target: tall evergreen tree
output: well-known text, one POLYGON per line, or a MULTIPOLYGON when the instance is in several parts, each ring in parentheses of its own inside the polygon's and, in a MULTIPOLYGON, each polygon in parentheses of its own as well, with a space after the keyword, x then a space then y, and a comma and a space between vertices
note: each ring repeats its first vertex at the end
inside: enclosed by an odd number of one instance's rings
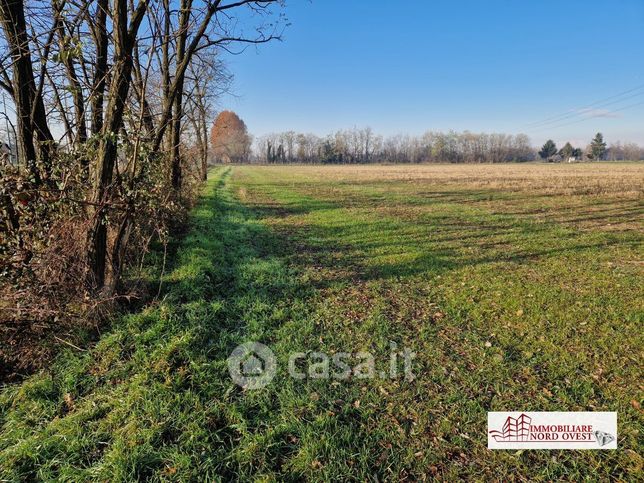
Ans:
POLYGON ((539 152, 540 157, 543 159, 547 159, 557 154, 557 149, 556 145, 553 140, 549 139, 543 146, 542 148, 539 152))
POLYGON ((575 150, 572 145, 568 141, 564 146, 559 152, 559 153, 565 161, 572 157, 575 150))
POLYGON ((603 159, 606 153, 606 147, 607 145, 603 138, 603 136, 601 133, 597 133, 592 141, 590 145, 590 150, 589 157, 595 160, 599 160, 603 159))

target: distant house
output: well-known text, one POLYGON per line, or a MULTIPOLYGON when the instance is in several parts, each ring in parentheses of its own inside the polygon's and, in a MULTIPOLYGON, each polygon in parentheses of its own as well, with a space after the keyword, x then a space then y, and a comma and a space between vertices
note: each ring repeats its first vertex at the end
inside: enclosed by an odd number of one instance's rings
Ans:
POLYGON ((570 163, 577 162, 577 157, 573 156, 572 156, 568 158, 567 162, 570 163))

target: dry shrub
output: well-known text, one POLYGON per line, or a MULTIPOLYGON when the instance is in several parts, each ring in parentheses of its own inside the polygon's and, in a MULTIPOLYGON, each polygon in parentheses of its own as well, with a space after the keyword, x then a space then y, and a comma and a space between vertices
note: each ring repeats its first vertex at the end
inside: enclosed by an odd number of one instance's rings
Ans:
MULTIPOLYGON (((20 218, 20 229, 12 231, 10 225, 3 222, 0 228, 0 382, 10 380, 46 366, 57 347, 63 344, 80 350, 114 312, 125 304, 144 297, 146 287, 141 283, 137 274, 153 241, 167 242, 170 234, 185 218, 195 193, 196 178, 188 176, 185 188, 178 197, 170 189, 164 158, 155 159, 155 164, 137 175, 136 189, 129 189, 126 179, 121 179, 111 194, 114 204, 109 213, 107 268, 111 267, 111 251, 126 200, 133 206, 132 227, 124 257, 124 269, 128 275, 126 282, 117 284, 117 292, 97 295, 86 290, 86 239, 91 220, 91 205, 82 201, 89 198, 88 183, 78 170, 77 157, 61 155, 56 176, 60 183, 35 189, 25 173, 14 167, 4 167, 0 172, 1 192, 5 212, 8 202, 20 218)), ((113 276, 108 270, 107 280, 113 276)))

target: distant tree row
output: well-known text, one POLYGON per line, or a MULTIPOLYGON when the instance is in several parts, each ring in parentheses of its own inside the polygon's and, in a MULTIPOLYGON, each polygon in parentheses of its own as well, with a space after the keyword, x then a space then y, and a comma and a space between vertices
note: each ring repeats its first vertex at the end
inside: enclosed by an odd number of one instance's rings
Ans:
POLYGON ((558 149, 555 142, 551 139, 546 142, 538 153, 540 158, 553 162, 560 162, 588 160, 609 160, 613 161, 622 160, 628 160, 635 161, 644 159, 644 149, 634 143, 629 143, 623 144, 620 142, 607 146, 602 133, 597 133, 593 139, 584 150, 573 147, 569 141, 560 149, 558 149))
POLYGON ((538 151, 532 147, 529 137, 524 134, 512 135, 495 133, 449 132, 445 133, 430 131, 419 136, 399 135, 385 137, 375 134, 370 127, 340 130, 325 137, 291 131, 268 134, 253 140, 243 120, 232 111, 222 111, 216 119, 211 131, 211 159, 216 163, 240 163, 244 162, 267 163, 340 164, 389 163, 429 163, 434 162, 475 163, 524 162, 540 158, 552 162, 591 160, 644 160, 644 150, 634 143, 607 145, 601 133, 597 134, 585 149, 575 147, 568 141, 560 150, 553 140, 548 140, 538 151))
POLYGON ((610 144, 605 155, 605 159, 611 161, 627 160, 632 161, 644 160, 644 148, 635 143, 622 143, 618 141, 618 142, 610 144))
POLYGON ((536 154, 527 135, 523 134, 516 135, 461 132, 428 132, 420 136, 400 135, 385 137, 374 134, 371 128, 340 130, 326 137, 290 131, 265 135, 256 140, 254 148, 254 161, 262 163, 303 163, 348 164, 388 162, 395 163, 414 163, 437 162, 470 163, 521 162, 535 159, 536 154))

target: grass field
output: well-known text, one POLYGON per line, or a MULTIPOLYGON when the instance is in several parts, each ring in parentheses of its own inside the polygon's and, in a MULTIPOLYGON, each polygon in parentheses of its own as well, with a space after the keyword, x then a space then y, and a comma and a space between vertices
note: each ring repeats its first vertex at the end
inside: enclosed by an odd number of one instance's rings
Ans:
POLYGON ((162 286, 162 298, 143 311, 119 319, 94 348, 82 353, 69 348, 52 368, 0 393, 0 480, 213 480, 397 480, 470 478, 484 480, 637 480, 643 473, 643 244, 644 164, 603 164, 565 165, 483 165, 296 167, 230 167, 214 169, 162 286), (487 451, 487 410, 618 411, 619 449, 615 451, 487 451), (292 352, 370 352, 387 368, 391 342, 414 351, 413 379, 292 379, 285 370, 292 352), (226 359, 234 347, 245 341, 262 341, 276 353, 279 368, 275 379, 264 389, 244 391, 230 380, 226 359))

